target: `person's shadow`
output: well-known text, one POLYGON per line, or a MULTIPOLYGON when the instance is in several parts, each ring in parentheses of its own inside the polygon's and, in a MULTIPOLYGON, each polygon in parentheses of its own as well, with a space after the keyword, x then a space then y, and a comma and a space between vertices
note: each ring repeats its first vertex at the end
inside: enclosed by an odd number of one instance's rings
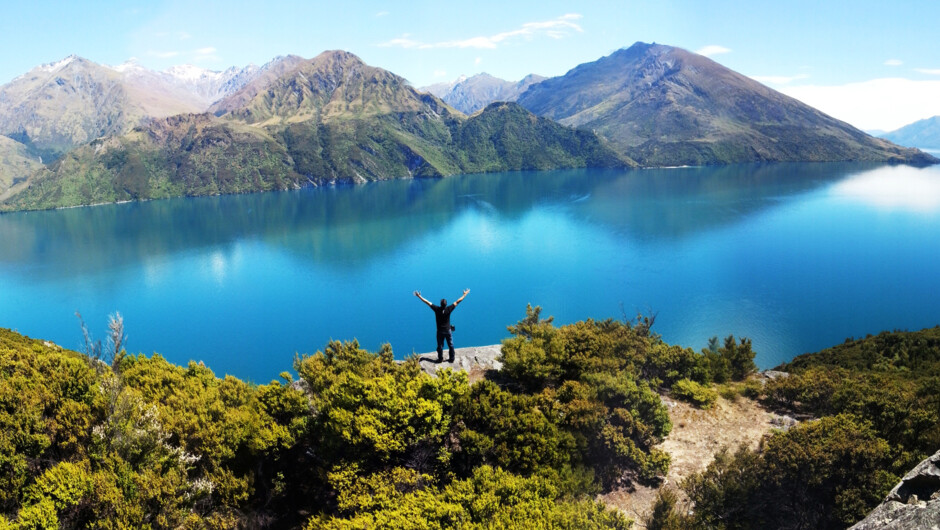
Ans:
POLYGON ((439 359, 428 357, 420 357, 418 362, 431 362, 437 364, 443 363, 444 361, 443 359, 439 359))

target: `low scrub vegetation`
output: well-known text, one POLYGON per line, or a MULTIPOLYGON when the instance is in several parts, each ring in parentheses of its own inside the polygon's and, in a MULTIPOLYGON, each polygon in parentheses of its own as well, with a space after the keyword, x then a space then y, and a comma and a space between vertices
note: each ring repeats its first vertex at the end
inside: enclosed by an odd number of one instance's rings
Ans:
MULTIPOLYGON (((422 371, 416 359, 395 362, 389 345, 370 353, 354 342, 331 342, 321 352, 296 358, 294 372, 262 386, 230 377, 218 378, 204 365, 175 366, 159 356, 132 355, 120 349, 124 331, 112 321, 112 339, 104 349, 89 340, 91 357, 0 329, 0 528, 221 528, 269 526, 303 528, 487 528, 515 526, 557 528, 629 528, 629 520, 595 501, 596 494, 633 483, 658 484, 669 466, 669 456, 655 447, 673 428, 658 393, 671 391, 704 406, 716 398, 711 383, 739 378, 754 370, 750 342, 729 337, 720 347, 716 338, 702 353, 665 344, 650 328, 651 319, 586 321, 557 327, 531 306, 503 343, 503 371, 471 385, 465 373, 445 370, 435 377, 422 371)), ((925 336, 905 339, 907 359, 877 364, 877 371, 836 366, 867 353, 865 341, 818 357, 819 362, 795 359, 791 377, 768 382, 759 396, 769 404, 821 417, 769 438, 758 452, 725 450, 706 471, 682 484, 695 510, 679 510, 665 493, 654 518, 659 527, 784 528, 797 517, 805 527, 836 527, 856 520, 876 503, 902 470, 938 443, 937 375, 915 375, 909 367, 926 367, 918 348, 934 339, 925 336)))

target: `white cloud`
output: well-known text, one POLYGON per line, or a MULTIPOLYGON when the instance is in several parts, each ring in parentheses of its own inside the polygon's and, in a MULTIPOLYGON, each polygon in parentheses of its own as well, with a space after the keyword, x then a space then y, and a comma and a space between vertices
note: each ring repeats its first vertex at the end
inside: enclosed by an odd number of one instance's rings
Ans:
POLYGON ((480 65, 481 64, 483 60, 482 57, 476 57, 474 61, 475 66, 476 65, 480 65))
POLYGON ((213 54, 217 51, 216 48, 212 47, 206 47, 202 48, 196 49, 194 53, 198 55, 209 55, 213 54))
POLYGON ((731 52, 732 50, 728 48, 718 45, 708 45, 695 51, 695 53, 708 57, 712 56, 731 52))
POLYGON ((397 47, 413 49, 453 48, 495 49, 502 43, 518 39, 530 40, 536 37, 543 36, 555 39, 560 39, 568 36, 573 32, 583 32, 582 28, 576 21, 583 17, 579 14, 572 13, 563 15, 548 21, 526 23, 517 29, 488 36, 477 36, 461 40, 443 41, 432 43, 427 43, 414 40, 407 34, 378 45, 382 47, 397 47))
POLYGON ((389 15, 389 12, 387 11, 380 11, 375 14, 375 17, 383 17, 389 15))
POLYGON ((385 47, 399 47, 408 49, 413 48, 430 47, 419 42, 411 39, 410 39, 407 34, 399 38, 393 39, 384 43, 383 43, 378 46, 385 47))
POLYGON ((447 76, 447 72, 444 70, 434 70, 433 75, 433 77, 438 78, 447 76))
POLYGON ((940 69, 934 69, 918 68, 914 70, 920 73, 931 75, 940 75, 940 69))
POLYGON ((782 85, 791 83, 794 81, 810 78, 808 74, 798 74, 793 76, 748 76, 757 81, 764 84, 782 85))
POLYGON ((901 66, 904 62, 898 59, 889 59, 884 62, 885 67, 886 66, 901 66))
POLYGON ((940 80, 929 80, 921 81, 899 78, 882 78, 863 82, 832 86, 796 85, 777 88, 783 93, 800 100, 838 119, 845 121, 862 130, 877 130, 892 131, 918 120, 940 115, 940 80))

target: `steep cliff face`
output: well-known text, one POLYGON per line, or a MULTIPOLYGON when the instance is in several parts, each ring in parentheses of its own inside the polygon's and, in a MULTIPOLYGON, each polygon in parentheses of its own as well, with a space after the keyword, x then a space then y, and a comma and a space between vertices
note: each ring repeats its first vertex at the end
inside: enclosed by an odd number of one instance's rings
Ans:
POLYGON ((892 490, 883 503, 874 510, 862 521, 853 526, 850 530, 919 530, 940 528, 940 449, 935 454, 923 461, 906 475, 892 490))

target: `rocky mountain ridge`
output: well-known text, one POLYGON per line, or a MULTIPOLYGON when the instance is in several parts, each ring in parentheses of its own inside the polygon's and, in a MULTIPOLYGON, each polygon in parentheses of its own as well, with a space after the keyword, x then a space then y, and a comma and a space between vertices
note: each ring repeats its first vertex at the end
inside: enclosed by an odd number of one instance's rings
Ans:
POLYGON ((512 102, 517 100, 520 95, 531 86, 540 82, 547 78, 534 74, 529 74, 521 80, 516 82, 507 81, 497 78, 486 73, 482 73, 469 77, 463 76, 450 83, 440 83, 418 89, 433 94, 455 108, 466 114, 471 114, 480 110, 489 104, 498 101, 512 102))
POLYGON ((704 57, 676 47, 638 42, 591 63, 579 65, 562 76, 548 79, 531 87, 516 100, 528 110, 566 125, 594 131, 605 138, 623 154, 646 166, 700 165, 772 161, 871 161, 937 163, 933 157, 874 138, 851 126, 704 57))
POLYGON ((375 180, 493 171, 582 167, 624 167, 633 163, 615 154, 591 133, 567 128, 544 118, 539 118, 513 103, 493 104, 470 119, 431 95, 417 92, 402 77, 368 65, 349 52, 332 51, 278 70, 283 74, 260 75, 241 90, 219 101, 215 114, 183 114, 154 120, 124 135, 101 138, 71 152, 12 188, 9 198, 0 206, 4 209, 38 209, 129 200, 290 189, 339 181, 359 183, 375 180))
POLYGON ((150 120, 179 114, 204 112, 213 103, 238 90, 253 79, 286 59, 279 56, 261 68, 253 65, 216 72, 189 65, 173 67, 161 72, 150 70, 132 60, 114 67, 95 63, 79 56, 72 55, 57 62, 41 65, 0 87, 0 133, 26 146, 33 159, 48 162, 77 147, 100 137, 123 134, 150 120))
POLYGON ((489 100, 519 98, 520 105, 496 102, 468 117, 432 94, 417 91, 402 77, 365 63, 348 51, 329 51, 309 60, 294 56, 279 57, 264 65, 214 72, 186 65, 155 73, 131 61, 111 68, 74 56, 36 68, 0 88, 0 134, 13 141, 0 146, 0 196, 5 208, 39 208, 193 194, 245 192, 292 188, 314 183, 448 175, 463 172, 579 167, 707 165, 765 161, 871 161, 923 164, 940 162, 928 154, 872 137, 699 55, 668 46, 639 43, 591 63, 582 64, 560 77, 544 80, 532 75, 513 85, 483 74, 455 82, 448 93, 473 107, 489 100), (178 144, 160 143, 167 128, 180 127, 178 144))

